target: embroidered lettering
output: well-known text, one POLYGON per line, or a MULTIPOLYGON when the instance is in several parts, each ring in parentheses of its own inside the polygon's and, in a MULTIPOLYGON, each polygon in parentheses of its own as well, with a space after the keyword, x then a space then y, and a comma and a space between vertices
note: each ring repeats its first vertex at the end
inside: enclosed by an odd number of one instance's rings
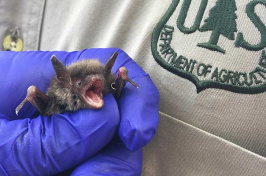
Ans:
POLYGON ((257 51, 261 50, 266 47, 266 27, 257 15, 256 16, 255 10, 255 6, 259 4, 264 5, 266 8, 266 1, 264 0, 252 0, 246 7, 246 12, 248 16, 253 23, 257 28, 259 31, 261 35, 261 39, 260 43, 254 45, 250 44, 244 40, 243 33, 238 33, 235 43, 235 46, 244 48, 248 50, 257 51))

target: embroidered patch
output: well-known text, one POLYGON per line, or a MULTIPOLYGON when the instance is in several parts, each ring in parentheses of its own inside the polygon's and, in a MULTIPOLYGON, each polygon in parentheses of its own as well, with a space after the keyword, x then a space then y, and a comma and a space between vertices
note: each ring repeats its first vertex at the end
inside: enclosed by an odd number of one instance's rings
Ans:
POLYGON ((153 32, 151 45, 152 53, 156 61, 164 68, 180 76, 193 82, 196 86, 198 92, 210 88, 217 88, 227 90, 238 93, 254 94, 266 91, 266 56, 265 52, 266 42, 266 0, 218 0, 214 1, 202 0, 173 0, 170 6, 162 18, 156 26, 153 32))

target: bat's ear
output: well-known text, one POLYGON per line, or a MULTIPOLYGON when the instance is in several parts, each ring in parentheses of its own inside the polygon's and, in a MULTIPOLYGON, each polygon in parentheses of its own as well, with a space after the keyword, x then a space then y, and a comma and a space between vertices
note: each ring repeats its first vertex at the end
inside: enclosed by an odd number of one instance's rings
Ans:
POLYGON ((54 69, 56 73, 56 77, 58 81, 64 85, 64 86, 69 87, 71 82, 70 74, 69 74, 67 69, 65 65, 54 55, 51 57, 51 61, 54 69))
POLYGON ((118 55, 118 54, 116 51, 110 58, 106 64, 105 67, 105 72, 106 74, 110 74, 111 72, 111 70, 113 66, 118 55))

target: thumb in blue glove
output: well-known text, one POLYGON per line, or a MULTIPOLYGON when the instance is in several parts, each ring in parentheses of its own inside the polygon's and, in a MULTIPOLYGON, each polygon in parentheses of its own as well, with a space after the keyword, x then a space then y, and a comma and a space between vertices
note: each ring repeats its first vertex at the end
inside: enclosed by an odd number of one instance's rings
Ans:
POLYGON ((139 87, 138 90, 129 83, 126 84, 121 94, 121 98, 118 100, 118 104, 121 117, 119 128, 119 135, 121 139, 127 147, 129 149, 133 151, 141 148, 150 142, 156 132, 157 127, 159 122, 159 94, 158 90, 147 73, 144 72, 123 50, 115 48, 99 49, 95 48, 95 49, 84 50, 80 57, 85 58, 98 58, 102 63, 106 63, 108 59, 114 52, 118 52, 118 56, 112 70, 116 75, 120 67, 126 67, 128 70, 129 78, 133 80, 139 87))
POLYGON ((76 176, 99 175, 107 175, 128 176, 136 176, 141 174, 142 164, 142 149, 137 149, 139 150, 133 151, 129 150, 121 140, 119 137, 114 138, 111 143, 106 146, 106 147, 93 157, 79 166, 72 172, 71 176, 76 176))

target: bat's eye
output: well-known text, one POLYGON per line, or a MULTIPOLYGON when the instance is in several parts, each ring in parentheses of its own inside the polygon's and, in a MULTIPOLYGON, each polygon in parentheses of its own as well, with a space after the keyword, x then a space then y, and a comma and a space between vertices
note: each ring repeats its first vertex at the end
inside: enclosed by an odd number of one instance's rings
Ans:
POLYGON ((82 82, 80 81, 78 81, 77 84, 79 86, 81 86, 82 82))

